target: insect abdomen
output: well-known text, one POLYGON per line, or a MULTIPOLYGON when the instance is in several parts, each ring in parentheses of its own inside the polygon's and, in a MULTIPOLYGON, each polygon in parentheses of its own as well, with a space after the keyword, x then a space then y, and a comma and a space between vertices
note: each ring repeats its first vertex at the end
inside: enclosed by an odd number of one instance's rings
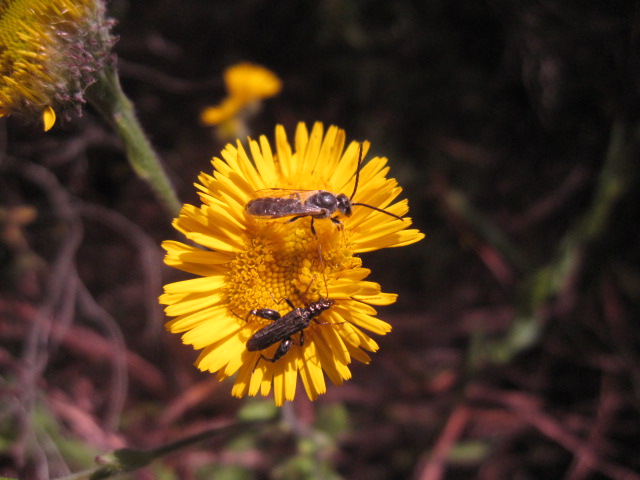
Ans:
POLYGON ((288 198, 267 197, 252 200, 247 203, 246 210, 250 215, 261 217, 278 218, 283 216, 294 215, 300 212, 300 199, 288 198))
POLYGON ((309 324, 312 317, 302 308, 296 308, 282 317, 258 331, 248 340, 246 346, 248 351, 256 351, 265 349, 272 345, 305 329, 309 324))

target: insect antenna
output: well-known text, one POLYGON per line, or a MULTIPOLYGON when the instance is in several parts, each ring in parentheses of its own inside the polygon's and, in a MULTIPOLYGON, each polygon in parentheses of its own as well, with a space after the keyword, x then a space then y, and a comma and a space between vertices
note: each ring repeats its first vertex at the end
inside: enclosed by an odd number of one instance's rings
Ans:
POLYGON ((360 142, 359 145, 359 150, 358 163, 356 173, 354 188, 352 193, 349 199, 351 201, 355 195, 356 192, 358 187, 360 170, 363 158, 363 151, 362 142, 360 142))
POLYGON ((360 203, 358 202, 356 203, 352 203, 352 205, 364 206, 382 213, 386 214, 402 221, 404 221, 404 218, 380 208, 369 205, 364 203, 360 203))
POLYGON ((310 303, 308 298, 307 297, 307 293, 309 293, 309 290, 313 284, 316 280, 316 275, 314 274, 306 288, 305 287, 304 292, 300 292, 300 299, 306 308, 307 307, 308 307, 311 302, 310 303))
POLYGON ((325 298, 328 299, 329 299, 329 297, 328 286, 326 277, 324 268, 323 267, 323 272, 322 274, 325 287, 325 291, 326 295, 325 298))
POLYGON ((388 215, 402 221, 404 220, 402 217, 377 207, 372 206, 364 203, 356 202, 351 202, 356 193, 358 187, 359 181, 359 177, 363 159, 363 151, 362 142, 360 142, 359 147, 359 153, 358 164, 356 172, 356 176, 355 180, 354 189, 349 199, 352 205, 364 206, 377 211, 388 215))

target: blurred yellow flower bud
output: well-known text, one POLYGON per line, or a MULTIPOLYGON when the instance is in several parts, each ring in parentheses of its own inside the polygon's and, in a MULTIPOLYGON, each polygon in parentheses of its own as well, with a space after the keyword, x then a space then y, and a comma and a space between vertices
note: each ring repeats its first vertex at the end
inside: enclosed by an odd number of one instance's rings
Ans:
POLYGON ((201 121, 206 125, 216 126, 218 135, 223 140, 239 137, 243 137, 248 134, 245 121, 259 109, 261 100, 277 95, 281 91, 282 83, 276 74, 261 66, 249 63, 240 63, 227 68, 224 73, 224 79, 228 96, 218 105, 205 108, 201 114, 201 121))

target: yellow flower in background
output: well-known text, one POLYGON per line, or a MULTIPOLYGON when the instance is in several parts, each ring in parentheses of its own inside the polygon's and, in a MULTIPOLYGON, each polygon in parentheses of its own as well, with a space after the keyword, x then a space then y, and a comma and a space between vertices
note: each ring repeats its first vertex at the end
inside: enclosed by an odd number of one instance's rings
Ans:
POLYGON ((228 96, 218 105, 205 108, 201 114, 201 120, 205 125, 216 126, 219 137, 223 139, 227 139, 246 136, 246 120, 254 114, 259 109, 261 100, 277 95, 281 91, 282 83, 276 74, 261 66, 249 63, 239 63, 226 69, 224 73, 224 81, 228 96))
POLYGON ((244 104, 257 100, 274 96, 278 94, 281 90, 281 82, 277 76, 269 70, 261 66, 249 63, 240 63, 228 68, 224 74, 225 84, 230 97, 244 104))
MULTIPOLYGON (((246 204, 261 190, 271 188, 304 190, 321 189, 336 193, 353 191, 360 153, 365 157, 370 143, 353 142, 345 149, 345 132, 332 125, 325 133, 322 124, 316 123, 309 135, 306 124, 300 123, 296 130, 293 150, 282 126, 276 127, 275 155, 266 136, 248 142, 251 157, 238 140, 236 147, 230 144, 213 161, 214 175, 202 173, 198 180, 202 206, 185 205, 173 226, 201 248, 174 241, 164 241, 166 264, 198 277, 166 285, 159 302, 166 305, 166 315, 174 317, 166 326, 172 333, 181 333, 183 342, 201 351, 196 364, 202 371, 217 372, 219 381, 237 374, 232 392, 236 396, 269 394, 272 385, 277 406, 294 398, 299 374, 308 397, 313 400, 326 391, 324 373, 337 385, 352 377, 348 366, 354 358, 367 364, 370 359, 365 351, 377 351, 378 345, 365 331, 384 336, 391 329, 390 325, 376 318, 375 305, 387 305, 395 302, 396 294, 382 293, 379 284, 365 280, 370 272, 361 266, 357 253, 414 243, 425 237, 417 229, 408 229, 412 220, 398 218, 364 206, 354 206, 352 216, 339 216, 339 224, 324 218, 313 219, 314 234, 310 217, 264 219, 248 214, 246 204), (292 346, 280 359, 270 363, 284 337, 262 351, 249 351, 246 344, 256 333, 280 320, 270 320, 251 314, 251 310, 272 309, 284 316, 292 310, 286 300, 298 308, 307 308, 314 303, 328 299, 331 305, 304 329, 304 344, 298 332, 291 336, 292 346)), ((387 179, 387 159, 375 157, 360 170, 358 189, 352 201, 366 203, 400 217, 408 212, 408 202, 403 200, 393 203, 402 191, 394 179, 387 179)))
POLYGON ((0 116, 15 114, 42 117, 45 131, 52 127, 56 119, 56 110, 73 104, 78 108, 84 102, 83 91, 95 81, 94 74, 101 69, 113 44, 113 39, 109 33, 110 22, 106 20, 103 2, 96 0, 0 0, 0 116))

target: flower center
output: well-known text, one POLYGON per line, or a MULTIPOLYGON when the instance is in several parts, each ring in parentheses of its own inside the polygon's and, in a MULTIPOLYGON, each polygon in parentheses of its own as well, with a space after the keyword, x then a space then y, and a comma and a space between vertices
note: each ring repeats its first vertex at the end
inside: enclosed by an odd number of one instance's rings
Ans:
POLYGON ((40 110, 46 106, 70 103, 78 106, 82 104, 85 89, 95 81, 95 73, 101 70, 111 48, 113 40, 109 33, 110 22, 104 18, 104 5, 94 0, 0 0, 0 115, 29 111, 40 110))
POLYGON ((251 309, 272 308, 283 314, 291 310, 284 300, 287 299, 296 307, 304 307, 319 299, 328 297, 328 278, 338 269, 349 268, 354 261, 347 243, 346 235, 343 229, 329 220, 314 220, 316 235, 312 233, 310 224, 311 218, 305 217, 292 222, 282 219, 273 221, 255 220, 255 234, 251 235, 245 251, 241 253, 229 264, 226 293, 229 300, 229 308, 237 315, 245 317, 251 309))

